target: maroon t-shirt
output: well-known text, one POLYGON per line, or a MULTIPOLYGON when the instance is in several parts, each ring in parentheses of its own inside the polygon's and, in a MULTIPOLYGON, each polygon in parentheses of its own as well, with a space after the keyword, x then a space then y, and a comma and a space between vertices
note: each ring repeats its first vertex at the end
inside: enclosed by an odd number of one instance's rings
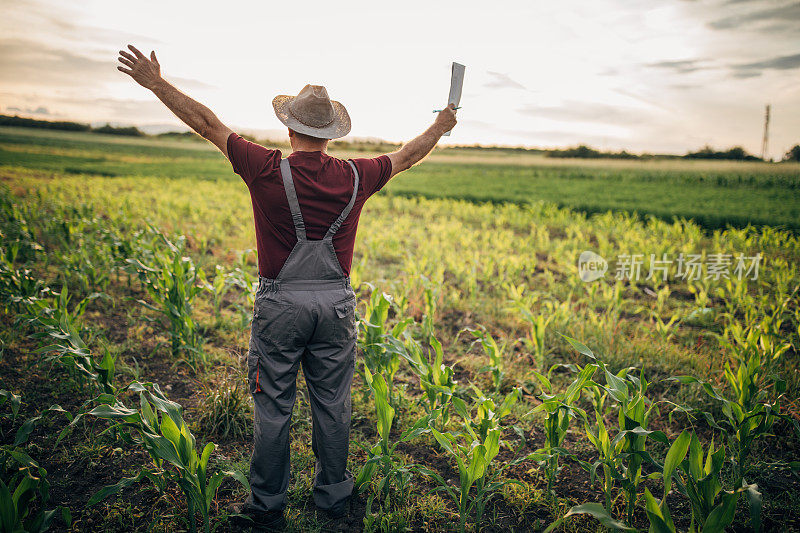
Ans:
MULTIPOLYGON (((276 278, 297 240, 280 171, 281 152, 248 141, 233 132, 227 140, 228 157, 235 172, 243 178, 249 189, 253 206, 260 277, 276 278)), ((354 176, 346 160, 338 159, 318 151, 311 152, 299 151, 288 156, 296 192, 308 239, 313 240, 321 239, 349 202, 353 192, 354 176)), ((391 161, 387 155, 371 158, 352 159, 359 173, 359 186, 354 206, 333 239, 336 254, 345 276, 350 274, 355 239, 360 213, 366 199, 381 189, 391 178, 391 161)))

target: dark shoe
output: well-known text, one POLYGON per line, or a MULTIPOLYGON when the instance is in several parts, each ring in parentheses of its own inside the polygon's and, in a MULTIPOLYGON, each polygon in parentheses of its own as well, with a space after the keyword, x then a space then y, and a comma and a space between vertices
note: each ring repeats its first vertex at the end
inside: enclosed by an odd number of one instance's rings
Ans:
POLYGON ((286 525, 283 510, 265 511, 254 510, 248 507, 247 503, 236 503, 229 506, 230 518, 232 523, 239 527, 246 528, 252 528, 259 531, 281 531, 285 529, 286 525))
POLYGON ((333 519, 339 519, 344 517, 348 515, 349 509, 350 497, 348 497, 343 500, 339 502, 332 507, 328 509, 324 509, 323 511, 328 518, 333 519))

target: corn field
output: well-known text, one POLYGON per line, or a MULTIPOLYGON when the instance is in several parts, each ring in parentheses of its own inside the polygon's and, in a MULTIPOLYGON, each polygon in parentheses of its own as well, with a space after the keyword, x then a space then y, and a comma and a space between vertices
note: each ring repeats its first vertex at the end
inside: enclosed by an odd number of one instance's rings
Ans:
MULTIPOLYGON (((347 518, 334 522, 317 513, 311 498, 313 462, 309 397, 299 393, 292 420, 292 477, 286 518, 292 531, 784 531, 800 529, 800 383, 797 356, 800 343, 800 241, 794 232, 770 226, 708 229, 688 219, 665 220, 616 212, 587 214, 541 202, 518 204, 380 194, 370 199, 362 213, 351 278, 358 295, 358 378, 354 380, 350 464, 357 488, 347 518), (661 258, 695 255, 706 262, 721 256, 761 257, 757 276, 648 277, 615 279, 623 255, 661 258), (609 272, 594 282, 581 281, 577 257, 587 249, 609 260, 609 272)), ((233 531, 226 506, 247 496, 253 406, 246 387, 246 354, 257 276, 250 200, 244 185, 231 173, 195 160, 190 150, 159 146, 159 156, 134 146, 77 147, 57 137, 35 150, 49 157, 95 157, 93 173, 52 171, 0 158, 0 531, 233 531), (157 163, 173 165, 165 175, 127 175, 119 169, 136 162, 157 163)))

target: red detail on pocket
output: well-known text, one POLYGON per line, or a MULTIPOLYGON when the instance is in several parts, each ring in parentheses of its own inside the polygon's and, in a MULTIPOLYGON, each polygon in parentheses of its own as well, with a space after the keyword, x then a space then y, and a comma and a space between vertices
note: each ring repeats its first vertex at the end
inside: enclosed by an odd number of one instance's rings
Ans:
POLYGON ((261 392, 260 384, 259 382, 259 378, 260 368, 257 367, 256 384, 256 392, 261 392))

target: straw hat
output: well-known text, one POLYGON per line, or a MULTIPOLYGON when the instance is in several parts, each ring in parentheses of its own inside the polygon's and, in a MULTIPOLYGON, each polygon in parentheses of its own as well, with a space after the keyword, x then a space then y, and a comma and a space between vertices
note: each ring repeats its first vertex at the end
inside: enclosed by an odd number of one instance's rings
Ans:
POLYGON ((351 129, 350 118, 344 106, 339 102, 330 100, 325 86, 306 85, 297 96, 281 95, 275 97, 272 102, 276 115, 282 123, 294 131, 318 138, 327 139, 333 139, 345 136, 351 129))

